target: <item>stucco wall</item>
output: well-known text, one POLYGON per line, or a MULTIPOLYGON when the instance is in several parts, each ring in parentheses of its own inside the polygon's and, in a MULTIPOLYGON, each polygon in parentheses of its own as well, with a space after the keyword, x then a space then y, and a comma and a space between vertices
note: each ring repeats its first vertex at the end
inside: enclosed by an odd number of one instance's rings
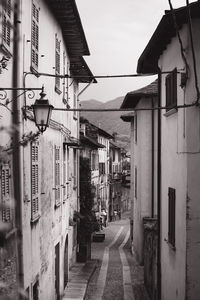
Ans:
MULTIPOLYGON (((184 115, 184 110, 179 109, 178 111, 173 114, 166 116, 164 110, 161 111, 161 195, 161 260, 162 300, 175 299, 185 299, 185 278, 186 263, 185 259, 186 255, 186 217, 187 181, 187 176, 186 155, 184 154, 186 143, 184 136, 184 126, 185 122, 184 115), (175 213, 176 217, 175 228, 175 251, 168 242, 168 187, 173 187, 176 191, 176 204, 175 213)), ((162 71, 169 71, 177 67, 178 70, 183 68, 183 64, 180 52, 180 46, 177 40, 174 37, 160 59, 160 66, 162 71)), ((177 75, 178 80, 177 85, 178 89, 177 100, 178 104, 184 104, 184 91, 180 86, 180 74, 177 75)), ((162 74, 161 106, 166 106, 165 93, 165 74, 162 74)), ((184 30, 186 28, 182 28, 181 35, 184 45, 187 45, 187 36, 184 30)))
MULTIPOLYGON (((134 136, 134 163, 133 174, 135 174, 135 168, 137 168, 137 197, 135 197, 135 190, 134 193, 134 221, 133 240, 133 244, 140 263, 143 264, 143 217, 151 217, 152 197, 152 158, 152 115, 151 111, 137 111, 137 143, 134 136)), ((136 108, 144 107, 143 108, 151 107, 151 98, 147 99, 141 99, 136 108)), ((134 186, 135 184, 135 177, 134 180, 134 186)), ((154 127, 157 128, 157 126, 154 127)))

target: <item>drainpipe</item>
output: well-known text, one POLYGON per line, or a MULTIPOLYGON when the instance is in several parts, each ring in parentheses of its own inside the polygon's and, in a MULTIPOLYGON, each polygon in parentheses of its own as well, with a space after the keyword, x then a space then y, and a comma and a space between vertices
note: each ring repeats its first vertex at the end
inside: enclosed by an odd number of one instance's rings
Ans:
MULTIPOLYGON (((154 113, 155 113, 153 109, 152 110, 152 127, 151 125, 152 131, 152 176, 151 174, 152 180, 152 196, 151 194, 152 199, 151 216, 153 219, 154 215, 154 113)), ((152 108, 154 108, 154 100, 153 96, 151 100, 152 102, 152 108)))
MULTIPOLYGON (((161 298, 161 110, 158 110, 158 138, 157 165, 157 205, 158 225, 158 236, 157 255, 157 281, 158 295, 158 299, 160 300, 161 298)), ((161 72, 159 68, 158 77, 158 107, 162 106, 161 105, 161 72)))
MULTIPOLYGON (((12 101, 12 112, 13 134, 13 143, 14 147, 13 156, 13 186, 15 206, 15 215, 16 237, 15 235, 16 243, 16 263, 17 283, 19 291, 22 291, 24 287, 23 258, 23 243, 22 220, 22 188, 21 181, 22 183, 21 160, 21 148, 19 144, 21 127, 20 126, 21 121, 20 108, 20 102, 19 97, 17 100, 18 91, 15 89, 19 87, 19 72, 20 68, 19 64, 20 44, 20 24, 21 0, 16 0, 14 3, 14 28, 13 51, 13 61, 12 82, 13 88, 12 99, 15 101, 12 101)), ((22 299, 20 292, 18 295, 18 299, 22 299)))

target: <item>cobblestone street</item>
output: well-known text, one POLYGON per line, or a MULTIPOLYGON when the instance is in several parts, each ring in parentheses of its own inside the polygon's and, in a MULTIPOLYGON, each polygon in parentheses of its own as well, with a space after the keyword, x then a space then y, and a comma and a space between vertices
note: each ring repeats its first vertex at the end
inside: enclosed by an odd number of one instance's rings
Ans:
POLYGON ((122 219, 109 223, 109 226, 104 229, 105 235, 105 241, 102 243, 92 243, 92 259, 98 260, 98 266, 89 283, 85 299, 88 300, 94 300, 101 299, 108 300, 115 299, 121 300, 125 299, 130 300, 149 300, 143 282, 143 267, 139 266, 134 255, 131 255, 129 235, 129 213, 122 214, 122 219))

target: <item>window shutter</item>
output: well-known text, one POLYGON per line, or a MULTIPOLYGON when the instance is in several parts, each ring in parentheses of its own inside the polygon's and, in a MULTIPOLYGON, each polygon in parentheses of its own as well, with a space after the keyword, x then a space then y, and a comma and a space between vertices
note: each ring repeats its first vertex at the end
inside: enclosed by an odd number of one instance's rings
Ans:
POLYGON ((175 189, 169 187, 168 192, 168 238, 169 244, 170 242, 172 246, 175 247, 175 200, 176 196, 175 193, 175 189))
MULTIPOLYGON (((60 75, 60 45, 61 41, 59 41, 57 36, 56 34, 55 41, 55 73, 56 75, 60 75)), ((57 77, 55 79, 55 86, 59 91, 60 87, 60 79, 61 78, 57 77)))
POLYGON ((55 203, 56 205, 60 204, 60 147, 55 147, 55 203))
POLYGON ((2 9, 2 44, 5 48, 7 50, 10 52, 11 48, 11 29, 12 19, 13 12, 12 14, 11 0, 5 0, 7 1, 3 2, 2 9))
POLYGON ((166 108, 167 111, 174 107, 176 107, 177 103, 177 71, 175 68, 173 71, 166 76, 166 108))
POLYGON ((2 166, 1 173, 1 185, 2 211, 2 221, 5 222, 11 222, 11 199, 10 180, 10 168, 8 164, 6 164, 2 166))
POLYGON ((135 185, 135 198, 137 198, 137 167, 135 167, 135 179, 134 177, 135 185))
POLYGON ((39 60, 39 8, 37 4, 33 0, 32 7, 32 30, 31 47, 31 65, 36 71, 38 70, 39 60))
POLYGON ((32 143, 31 150, 31 219, 33 220, 38 217, 39 213, 39 169, 38 171, 39 163, 38 158, 39 160, 38 151, 38 143, 32 143))

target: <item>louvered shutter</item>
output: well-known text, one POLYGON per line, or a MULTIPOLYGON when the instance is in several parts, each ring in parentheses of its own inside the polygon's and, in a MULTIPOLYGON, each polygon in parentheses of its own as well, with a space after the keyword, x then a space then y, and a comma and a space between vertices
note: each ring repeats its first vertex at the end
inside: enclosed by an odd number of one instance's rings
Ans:
POLYGON ((60 204, 60 147, 55 147, 55 203, 56 205, 60 204))
POLYGON ((39 164, 39 160, 38 162, 39 156, 38 158, 39 151, 38 143, 32 143, 31 150, 31 216, 32 220, 33 220, 38 217, 39 213, 39 169, 38 171, 39 164))
POLYGON ((32 7, 32 30, 31 47, 31 65, 36 71, 38 70, 39 60, 39 8, 36 2, 34 1, 33 0, 32 7))
POLYGON ((2 166, 1 173, 1 189, 2 207, 2 221, 5 222, 11 222, 11 197, 10 178, 10 168, 8 164, 6 164, 2 166))
MULTIPOLYGON (((57 36, 56 34, 55 41, 55 73, 56 75, 60 75, 60 45, 61 41, 59 41, 57 36)), ((60 87, 60 79, 61 78, 57 77, 55 79, 55 86, 59 91, 60 87)))
POLYGON ((175 247, 175 220, 176 222, 175 215, 175 197, 176 197, 175 193, 175 189, 169 187, 168 192, 168 240, 171 245, 175 247))
POLYGON ((12 12, 11 1, 12 0, 6 0, 2 6, 2 43, 5 48, 10 52, 11 48, 11 25, 12 23, 11 18, 13 14, 12 12))
POLYGON ((63 155, 63 196, 64 196, 63 200, 65 200, 66 194, 66 151, 64 148, 63 155))
POLYGON ((177 71, 175 68, 171 73, 166 76, 166 108, 167 111, 171 109, 172 108, 177 106, 177 71))

